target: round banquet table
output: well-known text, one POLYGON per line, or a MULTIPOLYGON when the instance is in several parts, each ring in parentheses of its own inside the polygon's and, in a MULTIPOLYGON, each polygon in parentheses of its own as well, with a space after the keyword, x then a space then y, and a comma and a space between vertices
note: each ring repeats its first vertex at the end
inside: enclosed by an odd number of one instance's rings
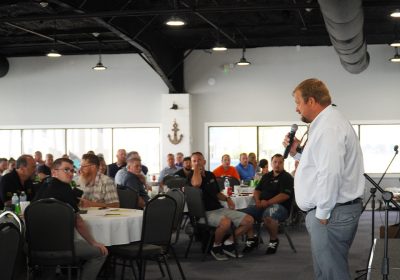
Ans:
POLYGON ((106 246, 127 244, 131 242, 138 241, 141 239, 141 234, 143 215, 143 210, 117 208, 101 209, 97 208, 88 208, 87 214, 81 214, 81 216, 86 223, 95 240, 102 243, 106 246))

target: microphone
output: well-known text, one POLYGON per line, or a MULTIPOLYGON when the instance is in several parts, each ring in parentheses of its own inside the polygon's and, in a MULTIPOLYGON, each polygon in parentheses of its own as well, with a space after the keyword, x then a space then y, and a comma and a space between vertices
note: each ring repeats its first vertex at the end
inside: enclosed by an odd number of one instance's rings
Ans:
POLYGON ((284 155, 284 159, 286 159, 288 157, 291 147, 292 146, 295 135, 298 128, 299 127, 295 124, 293 124, 289 133, 289 142, 286 148, 285 147, 284 155))
POLYGON ((397 155, 398 151, 399 146, 397 145, 395 145, 394 148, 395 153, 396 153, 397 155))

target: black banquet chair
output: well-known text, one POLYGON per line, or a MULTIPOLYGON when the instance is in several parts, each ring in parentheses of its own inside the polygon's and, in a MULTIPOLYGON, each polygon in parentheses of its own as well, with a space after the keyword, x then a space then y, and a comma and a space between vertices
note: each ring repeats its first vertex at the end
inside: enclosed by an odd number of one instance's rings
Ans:
POLYGON ((166 265, 167 270, 170 280, 172 277, 167 260, 167 256, 169 252, 177 204, 173 198, 164 194, 159 194, 149 201, 144 211, 143 215, 142 232, 141 241, 125 245, 114 246, 110 248, 110 251, 113 256, 123 260, 123 268, 121 277, 123 277, 125 262, 127 259, 135 276, 135 272, 134 261, 137 262, 139 273, 139 279, 145 279, 146 264, 147 260, 152 260, 159 263, 162 262, 166 265))
POLYGON ((173 225, 173 229, 172 231, 174 235, 175 233, 175 237, 172 242, 170 248, 174 258, 175 258, 176 262, 181 274, 182 278, 182 279, 186 279, 182 268, 180 264, 173 246, 177 244, 179 239, 180 231, 181 226, 184 212, 185 201, 185 197, 183 192, 179 189, 170 189, 167 193, 168 196, 172 197, 175 201, 177 205, 176 209, 175 218, 173 225))
POLYGON ((117 192, 119 199, 120 204, 120 208, 137 209, 138 207, 138 193, 135 191, 127 189, 124 189, 124 187, 118 186, 117 188, 117 192))
POLYGON ((0 216, 0 263, 1 279, 8 280, 13 279, 15 264, 16 261, 21 249, 21 224, 18 217, 13 213, 9 211, 4 211, 0 216))
MULTIPOLYGON (((79 262, 75 255, 74 238, 75 216, 73 208, 69 205, 52 198, 47 198, 36 201, 32 203, 26 208, 24 213, 26 228, 26 239, 28 247, 28 279, 31 271, 34 266, 52 267, 58 266, 68 268, 68 279, 71 279, 71 268, 77 269, 77 279, 80 279, 80 271, 79 262)), ((36 276, 32 272, 32 277, 36 276)))
POLYGON ((165 185, 167 185, 169 189, 181 189, 181 191, 183 187, 188 184, 187 181, 187 179, 182 177, 171 177, 173 178, 169 178, 165 183, 165 185))
POLYGON ((219 177, 215 178, 217 179, 218 186, 219 184, 220 191, 224 190, 225 187, 224 186, 225 179, 228 178, 231 187, 232 187, 236 185, 240 185, 240 181, 237 178, 228 176, 222 176, 224 177, 219 177))
MULTIPOLYGON (((196 236, 201 236, 206 232, 207 239, 205 243, 203 243, 203 254, 202 261, 204 261, 211 245, 211 243, 213 240, 216 228, 209 225, 204 206, 202 195, 202 189, 188 186, 185 189, 185 194, 186 200, 190 221, 193 228, 193 232, 189 236, 189 242, 185 254, 185 258, 187 258, 194 238, 196 236)), ((231 228, 232 235, 234 233, 234 226, 232 223, 231 228)), ((234 235, 234 241, 236 244, 236 239, 234 235)))

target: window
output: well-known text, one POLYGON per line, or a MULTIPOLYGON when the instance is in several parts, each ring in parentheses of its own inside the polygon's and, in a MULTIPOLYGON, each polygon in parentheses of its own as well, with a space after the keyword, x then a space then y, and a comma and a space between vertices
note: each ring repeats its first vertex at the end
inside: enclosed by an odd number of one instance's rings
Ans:
POLYGON ((95 128, 93 129, 89 128, 87 129, 67 129, 67 153, 74 162, 79 162, 83 154, 87 153, 89 150, 93 150, 97 154, 103 154, 105 160, 108 165, 113 161, 112 148, 112 128, 95 128))
MULTIPOLYGON (((269 127, 259 127, 259 160, 264 158, 268 160, 269 164, 271 163, 271 158, 273 155, 278 153, 283 155, 285 149, 282 144, 284 138, 287 133, 291 131, 291 126, 271 126, 269 127)), ((287 172, 291 172, 294 168, 294 159, 289 156, 285 161, 284 167, 287 172)), ((307 130, 307 126, 298 126, 296 136, 300 140, 307 130)), ((268 169, 271 170, 270 164, 268 169)))
POLYGON ((46 153, 52 153, 55 159, 62 156, 65 152, 65 129, 27 129, 22 131, 22 154, 29 154, 33 155, 35 151, 41 151, 44 159, 46 153))
POLYGON ((21 149, 21 130, 0 130, 0 157, 3 157, 8 158, 12 157, 16 159, 22 154, 21 149))
POLYGON ((117 128, 113 129, 113 150, 115 154, 117 150, 122 148, 126 149, 127 153, 131 151, 135 151, 139 152, 142 160, 142 164, 146 165, 149 169, 149 173, 160 173, 160 129, 155 127, 151 128, 117 128))
MULTIPOLYGON (((370 173, 383 173, 394 155, 394 146, 399 144, 400 134, 400 125, 360 125, 360 139, 361 147, 363 152, 365 172, 370 173)), ((387 173, 399 173, 400 171, 399 163, 394 162, 389 169, 387 173)))
POLYGON ((209 170, 213 170, 221 164, 221 158, 223 154, 229 154, 231 158, 231 165, 235 166, 239 163, 239 159, 240 153, 247 153, 253 152, 257 154, 257 127, 209 127, 209 170))

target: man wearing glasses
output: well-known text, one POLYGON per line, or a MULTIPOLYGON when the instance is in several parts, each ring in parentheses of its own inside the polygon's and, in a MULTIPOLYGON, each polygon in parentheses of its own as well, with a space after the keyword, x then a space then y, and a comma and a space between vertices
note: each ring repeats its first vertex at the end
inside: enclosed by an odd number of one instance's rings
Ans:
POLYGON ((108 251, 104 245, 98 242, 93 238, 79 212, 76 197, 72 191, 70 184, 74 174, 73 162, 71 160, 63 158, 59 158, 54 163, 52 167, 52 177, 50 178, 43 184, 34 200, 49 198, 54 198, 65 203, 70 205, 75 210, 75 228, 84 239, 75 239, 74 243, 77 257, 86 261, 83 266, 81 278, 85 280, 96 279, 99 272, 106 258, 108 251))
POLYGON ((85 208, 88 207, 119 207, 119 202, 118 195, 116 190, 116 186, 111 178, 99 172, 99 168, 100 164, 99 158, 95 155, 91 154, 84 154, 81 161, 80 174, 78 184, 83 191, 83 194, 80 202, 80 206, 85 208))

